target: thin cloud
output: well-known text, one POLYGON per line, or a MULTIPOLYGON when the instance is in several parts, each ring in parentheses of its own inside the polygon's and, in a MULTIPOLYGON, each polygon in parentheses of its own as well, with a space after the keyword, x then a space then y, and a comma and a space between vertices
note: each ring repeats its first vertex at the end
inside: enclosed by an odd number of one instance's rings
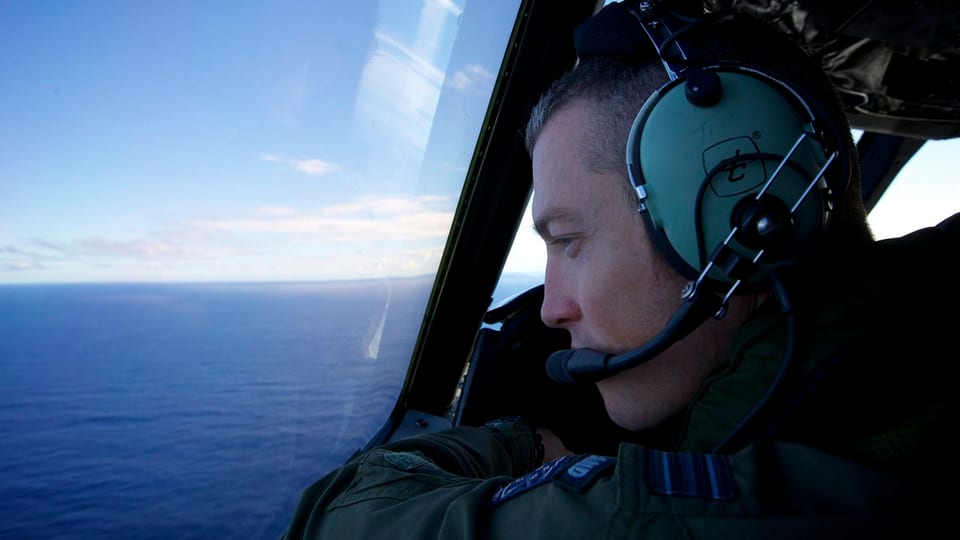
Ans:
POLYGON ((128 259, 170 259, 193 258, 212 258, 226 255, 229 251, 220 247, 225 238, 202 230, 176 229, 156 232, 140 237, 121 239, 98 236, 78 238, 67 241, 32 240, 32 245, 42 247, 45 251, 34 251, 12 248, 11 251, 19 251, 35 262, 44 261, 50 262, 84 258, 95 259, 113 258, 128 259))
POLYGON ((63 251, 59 249, 55 250, 53 254, 50 253, 50 248, 34 240, 30 248, 24 248, 12 245, 8 245, 0 247, 0 270, 7 272, 22 272, 34 270, 41 270, 46 268, 46 262, 60 257, 63 251))
POLYGON ((364 198, 347 203, 328 206, 323 209, 324 215, 341 216, 353 216, 362 214, 373 215, 389 215, 414 214, 430 208, 442 208, 447 206, 450 200, 449 196, 427 195, 413 197, 364 198))
POLYGON ((44 269, 44 265, 36 261, 23 259, 11 261, 4 261, 0 262, 0 270, 12 272, 21 272, 44 269))
POLYGON ((340 171, 340 166, 332 162, 314 158, 302 159, 285 157, 277 154, 268 153, 258 156, 263 161, 278 164, 286 168, 293 169, 301 173, 312 176, 320 176, 329 174, 340 171))
POLYGON ((428 274, 435 271, 439 264, 442 254, 442 247, 428 247, 418 249, 398 250, 381 253, 368 253, 344 251, 331 255, 305 257, 298 261, 297 267, 293 270, 299 275, 290 277, 301 277, 305 275, 321 279, 341 279, 346 277, 353 279, 386 277, 391 276, 415 276, 428 274))
POLYGON ((399 197, 360 200, 323 208, 311 213, 283 211, 264 213, 262 208, 251 217, 232 219, 201 220, 190 222, 191 226, 238 234, 245 233, 293 234, 314 236, 316 241, 330 244, 347 243, 366 243, 388 241, 400 242, 445 239, 453 217, 449 198, 437 196, 399 197))
POLYGON ((266 205, 252 209, 248 215, 232 219, 195 220, 139 236, 129 237, 94 236, 71 239, 33 239, 21 245, 11 244, 0 246, 0 271, 9 281, 144 280, 186 280, 333 279, 427 274, 436 270, 453 217, 453 200, 447 196, 423 196, 365 198, 310 211, 282 205, 266 205))
MULTIPOLYGON (((48 252, 52 252, 57 255, 63 255, 67 253, 69 248, 61 242, 59 242, 43 239, 31 239, 30 245, 43 251, 48 252)), ((49 255, 49 253, 46 253, 40 256, 49 255)))
POLYGON ((88 237, 64 241, 55 241, 36 239, 29 241, 28 247, 6 246, 0 250, 0 270, 7 272, 23 272, 52 270, 65 265, 78 268, 86 264, 91 268, 101 268, 103 263, 110 261, 119 262, 131 268, 139 262, 151 260, 182 260, 188 258, 206 258, 221 257, 227 254, 221 249, 205 254, 195 246, 184 246, 172 241, 148 237, 121 240, 103 237, 88 237))
POLYGON ((85 238, 78 240, 75 244, 75 252, 80 255, 95 256, 110 256, 147 258, 170 257, 181 257, 190 255, 190 250, 168 241, 152 239, 117 240, 105 238, 85 238))
POLYGON ((308 159, 306 160, 298 160, 293 162, 296 169, 299 171, 309 175, 322 175, 337 171, 339 168, 334 164, 317 159, 308 159))
POLYGON ((265 216, 290 216, 295 215, 299 212, 295 208, 284 206, 269 205, 258 208, 255 212, 256 215, 265 216))
POLYGON ((30 253, 22 249, 11 245, 9 245, 0 247, 0 256, 8 255, 19 256, 29 255, 30 253))

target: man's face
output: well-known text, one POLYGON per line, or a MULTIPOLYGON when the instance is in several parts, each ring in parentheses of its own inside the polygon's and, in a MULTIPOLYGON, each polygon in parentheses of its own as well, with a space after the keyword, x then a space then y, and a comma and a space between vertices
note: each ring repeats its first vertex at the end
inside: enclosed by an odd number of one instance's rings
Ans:
MULTIPOLYGON (((612 353, 623 353, 644 344, 657 334, 680 304, 680 293, 686 281, 656 256, 634 202, 624 193, 622 173, 614 171, 597 172, 589 167, 586 151, 589 147, 590 103, 576 99, 554 113, 542 130, 533 151, 533 217, 538 231, 547 245, 545 295, 541 315, 547 325, 569 331, 573 348, 590 348, 612 353)), ((717 329, 717 321, 712 321, 649 362, 597 383, 611 418, 625 428, 638 430, 655 426, 683 408, 692 399, 702 380, 724 362, 730 328, 717 329)))

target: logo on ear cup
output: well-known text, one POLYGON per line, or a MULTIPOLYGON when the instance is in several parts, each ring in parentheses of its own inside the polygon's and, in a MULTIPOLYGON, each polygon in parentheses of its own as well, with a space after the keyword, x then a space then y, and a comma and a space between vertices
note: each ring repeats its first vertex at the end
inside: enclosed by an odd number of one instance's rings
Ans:
POLYGON ((752 166, 750 162, 735 159, 745 155, 758 153, 759 149, 750 137, 741 136, 719 142, 709 147, 702 153, 703 173, 707 175, 723 162, 727 161, 711 179, 710 187, 718 197, 726 197, 740 195, 759 188, 768 179, 766 164, 761 161, 752 166))

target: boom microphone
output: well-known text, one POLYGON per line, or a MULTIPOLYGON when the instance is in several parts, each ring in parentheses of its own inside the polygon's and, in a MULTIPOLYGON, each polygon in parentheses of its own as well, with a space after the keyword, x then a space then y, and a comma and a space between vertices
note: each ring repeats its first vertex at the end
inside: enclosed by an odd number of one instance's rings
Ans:
POLYGON ((619 355, 609 354, 589 348, 557 351, 551 354, 547 361, 546 369, 549 377, 554 381, 560 383, 576 383, 595 382, 648 361, 668 348, 672 344, 686 336, 708 318, 719 314, 724 302, 715 294, 700 294, 695 292, 685 299, 660 333, 647 343, 636 349, 619 355))

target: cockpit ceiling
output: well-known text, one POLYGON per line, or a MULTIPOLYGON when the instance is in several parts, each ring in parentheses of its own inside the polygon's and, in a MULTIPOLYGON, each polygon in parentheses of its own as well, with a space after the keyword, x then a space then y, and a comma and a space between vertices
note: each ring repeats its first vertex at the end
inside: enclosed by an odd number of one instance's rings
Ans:
POLYGON ((773 23, 782 30, 796 37, 814 54, 819 56, 842 95, 854 128, 926 139, 939 139, 960 136, 960 2, 950 0, 703 0, 709 11, 730 8, 748 12, 773 23))

